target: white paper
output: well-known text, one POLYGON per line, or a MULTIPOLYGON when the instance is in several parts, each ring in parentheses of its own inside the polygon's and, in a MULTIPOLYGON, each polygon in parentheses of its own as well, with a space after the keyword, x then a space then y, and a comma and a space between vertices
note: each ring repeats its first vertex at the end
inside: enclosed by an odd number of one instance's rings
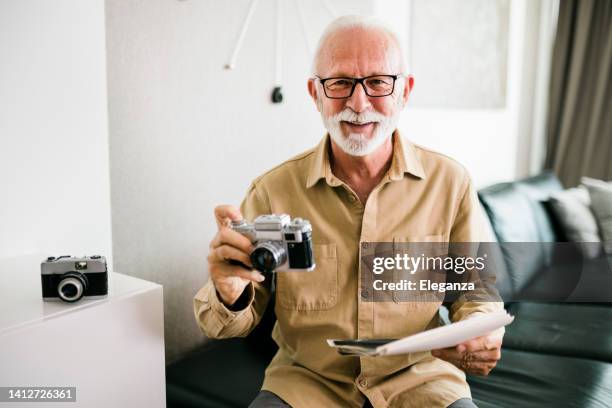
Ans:
POLYGON ((376 355, 390 355, 410 353, 426 351, 443 348, 452 347, 471 339, 482 336, 486 334, 511 323, 515 318, 505 311, 479 314, 464 320, 429 330, 401 339, 389 343, 376 349, 376 355))
POLYGON ((515 318, 503 310, 498 312, 476 314, 464 320, 429 330, 381 345, 377 347, 365 345, 358 340, 354 341, 341 341, 350 344, 339 345, 337 340, 328 339, 327 341, 330 346, 338 349, 342 354, 357 355, 366 355, 373 356, 402 354, 426 351, 443 348, 452 347, 469 340, 482 336, 511 323, 515 318))

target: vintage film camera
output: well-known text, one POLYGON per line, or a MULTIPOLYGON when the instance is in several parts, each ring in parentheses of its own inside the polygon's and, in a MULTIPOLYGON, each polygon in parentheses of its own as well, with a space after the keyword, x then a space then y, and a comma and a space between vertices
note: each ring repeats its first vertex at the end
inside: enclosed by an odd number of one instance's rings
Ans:
POLYGON ((256 245, 250 256, 253 267, 262 272, 305 271, 312 271, 316 267, 312 249, 312 229, 309 221, 299 218, 291 220, 288 214, 259 215, 251 225, 245 221, 232 222, 231 228, 247 237, 256 245))
POLYGON ((105 256, 95 255, 88 257, 72 257, 68 255, 58 257, 49 257, 41 263, 42 296, 44 301, 56 301, 61 300, 72 303, 77 301, 82 298, 98 298, 105 297, 108 293, 108 276, 105 256))

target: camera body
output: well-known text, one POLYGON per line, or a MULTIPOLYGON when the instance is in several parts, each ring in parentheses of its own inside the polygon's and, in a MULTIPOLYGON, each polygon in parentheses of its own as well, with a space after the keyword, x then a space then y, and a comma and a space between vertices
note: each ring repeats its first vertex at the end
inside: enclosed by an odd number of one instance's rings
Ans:
POLYGON ((108 277, 107 266, 105 257, 98 255, 79 257, 74 257, 67 255, 56 257, 49 257, 41 263, 41 272, 42 296, 44 301, 57 301, 61 300, 71 303, 75 302, 82 298, 99 298, 106 297, 108 293, 108 277))
POLYGON ((312 228, 309 221, 299 218, 290 219, 288 214, 272 214, 258 216, 251 225, 245 221, 232 222, 231 228, 249 238, 254 243, 255 248, 251 254, 250 258, 254 268, 262 272, 307 271, 315 270, 315 262, 312 247, 312 228))

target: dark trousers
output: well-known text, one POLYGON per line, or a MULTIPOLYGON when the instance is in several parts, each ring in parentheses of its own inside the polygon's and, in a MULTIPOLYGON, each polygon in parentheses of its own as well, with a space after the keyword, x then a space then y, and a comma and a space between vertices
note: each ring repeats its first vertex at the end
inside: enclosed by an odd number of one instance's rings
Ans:
MULTIPOLYGON (((272 392, 262 390, 255 399, 249 406, 249 408, 292 408, 288 404, 272 392)), ((478 408, 471 399, 467 398, 462 398, 452 403, 448 408, 478 408)), ((373 408, 370 403, 366 398, 363 408, 373 408)))

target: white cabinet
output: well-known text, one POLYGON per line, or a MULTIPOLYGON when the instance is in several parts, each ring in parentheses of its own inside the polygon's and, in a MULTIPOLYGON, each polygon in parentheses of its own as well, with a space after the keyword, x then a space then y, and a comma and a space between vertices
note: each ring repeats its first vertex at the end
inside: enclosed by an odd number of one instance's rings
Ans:
MULTIPOLYGON (((165 370, 163 316, 163 291, 160 285, 118 273, 109 273, 109 295, 106 299, 82 300, 74 304, 41 301, 40 264, 45 256, 28 256, 0 261, 0 387, 36 387, 47 386, 76 387, 76 403, 64 403, 71 407, 165 407, 165 370)), ((22 408, 30 405, 17 402, 13 404, 0 403, 1 407, 12 406, 22 408)))

